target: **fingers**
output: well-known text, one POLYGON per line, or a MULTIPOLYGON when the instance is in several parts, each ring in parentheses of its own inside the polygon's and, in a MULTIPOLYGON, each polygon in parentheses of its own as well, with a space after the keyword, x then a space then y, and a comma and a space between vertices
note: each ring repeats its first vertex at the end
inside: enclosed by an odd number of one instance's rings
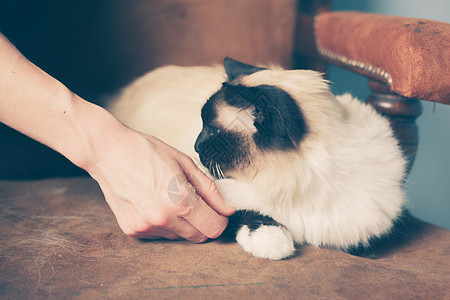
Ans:
POLYGON ((208 240, 208 236, 207 236, 200 231, 188 221, 182 218, 178 218, 178 219, 175 225, 174 232, 184 239, 185 239, 193 243, 202 243, 208 240))
POLYGON ((148 231, 144 232, 137 232, 133 234, 129 235, 136 238, 147 239, 160 239, 162 238, 172 240, 187 240, 193 243, 202 243, 208 240, 208 237, 203 234, 185 220, 180 218, 179 220, 179 224, 174 226, 173 231, 161 229, 162 228, 153 228, 148 231))
MULTIPOLYGON (((186 220, 178 216, 179 212, 178 208, 171 207, 166 205, 162 207, 153 210, 137 209, 132 201, 119 201, 121 202, 108 201, 115 215, 119 225, 123 232, 127 235, 135 238, 146 239, 159 239, 163 238, 173 240, 185 239, 195 243, 201 243, 206 241, 208 237, 202 233, 186 220)), ((104 189, 107 200, 111 194, 107 189, 104 189)), ((167 199, 163 202, 170 203, 171 201, 167 199)))
POLYGON ((152 240, 156 239, 160 239, 162 238, 172 240, 179 240, 183 238, 172 232, 162 229, 154 229, 150 232, 137 232, 128 236, 131 236, 135 238, 146 239, 152 239, 152 240))
POLYGON ((128 235, 136 238, 147 239, 158 239, 163 238, 173 240, 177 240, 184 239, 189 241, 193 243, 202 243, 206 241, 208 237, 202 233, 191 224, 187 221, 182 218, 175 218, 167 228, 167 229, 160 227, 153 226, 142 232, 136 232, 128 235))
MULTIPOLYGON (((151 239, 156 239, 160 237, 168 239, 178 239, 182 238, 194 243, 200 243, 204 242, 209 238, 217 238, 223 231, 226 227, 228 222, 227 218, 217 213, 198 196, 194 187, 188 182, 182 173, 174 178, 168 188, 167 194, 162 196, 160 204, 150 209, 147 207, 141 207, 131 200, 118 202, 118 205, 111 205, 121 228, 125 234, 136 238, 151 239)), ((105 193, 107 196, 111 193, 105 193)))
POLYGON ((197 195, 196 190, 183 176, 178 176, 178 193, 176 194, 169 195, 171 202, 176 205, 175 209, 177 212, 177 216, 187 221, 187 222, 201 233, 210 238, 217 238, 227 226, 228 220, 225 216, 220 215, 207 204, 197 195))
POLYGON ((209 238, 184 219, 168 212, 160 212, 160 216, 156 216, 151 213, 149 214, 138 214, 133 218, 118 219, 120 227, 128 236, 144 239, 155 239, 162 238, 174 240, 183 239, 189 240, 190 242, 197 243, 205 242, 209 238))
POLYGON ((180 164, 186 176, 187 180, 195 189, 197 194, 214 210, 218 213, 225 216, 230 216, 235 212, 235 208, 226 204, 218 189, 213 181, 208 178, 195 164, 191 159, 187 159, 182 162, 180 160, 180 164))
POLYGON ((174 232, 160 228, 156 228, 154 227, 145 232, 138 232, 128 235, 135 238, 156 240, 157 239, 182 240, 182 239, 187 240, 193 243, 202 243, 206 241, 208 237, 202 234, 184 219, 179 219, 179 224, 175 226, 174 232))
POLYGON ((208 205, 200 198, 191 206, 184 209, 180 216, 187 221, 194 227, 203 234, 208 237, 213 239, 219 237, 226 227, 228 223, 228 219, 223 216, 218 214, 208 205))

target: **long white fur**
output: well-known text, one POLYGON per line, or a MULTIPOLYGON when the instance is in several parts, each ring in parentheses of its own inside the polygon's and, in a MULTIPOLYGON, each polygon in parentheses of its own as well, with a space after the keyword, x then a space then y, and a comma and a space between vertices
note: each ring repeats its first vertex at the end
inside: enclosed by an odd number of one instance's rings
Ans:
POLYGON ((246 251, 256 256, 276 260, 283 259, 293 255, 295 252, 294 244, 290 232, 286 229, 280 226, 269 226, 263 225, 251 232, 247 225, 244 225, 238 232, 236 236, 237 241, 244 249, 246 251))
POLYGON ((200 112, 203 105, 210 96, 221 87, 222 82, 226 81, 226 75, 221 67, 200 66, 192 67, 166 66, 148 73, 133 82, 122 90, 120 94, 112 99, 108 110, 126 125, 138 131, 155 136, 190 156, 197 157, 194 147, 194 142, 202 127, 200 112))
MULTIPOLYGON (((271 85, 281 88, 295 98, 304 115, 309 131, 300 145, 300 150, 274 153, 260 153, 255 164, 259 168, 252 177, 238 181, 229 179, 219 180, 217 184, 226 201, 240 209, 256 210, 271 217, 286 227, 292 236, 294 242, 345 249, 349 247, 367 243, 371 237, 380 236, 388 232, 393 222, 401 212, 405 201, 402 189, 405 166, 405 161, 387 120, 380 116, 370 107, 347 94, 336 97, 330 93, 327 82, 316 72, 303 70, 265 70, 235 80, 233 84, 239 83, 246 86, 271 85)), ((194 141, 201 129, 200 110, 205 101, 217 90, 226 78, 223 67, 185 67, 167 66, 149 73, 126 88, 110 109, 123 122, 134 129, 156 136, 198 160, 193 148, 194 141)), ((257 242, 248 241, 245 245, 241 242, 244 249, 257 242)), ((273 258, 278 255, 273 252, 262 257, 273 258)), ((280 248, 289 248, 286 241, 280 248)))

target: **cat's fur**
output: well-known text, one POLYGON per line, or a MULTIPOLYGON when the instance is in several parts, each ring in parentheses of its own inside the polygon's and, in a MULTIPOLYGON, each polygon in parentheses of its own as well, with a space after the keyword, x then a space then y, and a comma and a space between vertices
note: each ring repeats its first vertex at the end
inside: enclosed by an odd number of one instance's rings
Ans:
POLYGON ((402 212, 404 201, 402 189, 406 163, 388 122, 370 107, 347 94, 336 97, 329 90, 328 84, 317 72, 305 70, 271 70, 246 65, 227 58, 224 67, 187 67, 167 66, 149 73, 125 88, 111 108, 112 113, 132 128, 156 136, 198 160, 194 147, 200 155, 200 160, 214 177, 226 201, 235 206, 240 211, 236 214, 244 223, 239 226, 236 239, 245 250, 259 257, 282 259, 295 254, 294 244, 304 243, 347 250, 369 245, 370 241, 387 234, 402 212))

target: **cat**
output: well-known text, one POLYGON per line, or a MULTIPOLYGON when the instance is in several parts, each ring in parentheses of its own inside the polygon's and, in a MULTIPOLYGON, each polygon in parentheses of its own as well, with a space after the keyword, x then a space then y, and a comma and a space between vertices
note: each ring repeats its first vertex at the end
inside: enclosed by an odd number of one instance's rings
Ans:
POLYGON ((369 106, 348 94, 334 96, 330 91, 328 82, 319 73, 309 70, 284 70, 280 68, 266 68, 245 64, 226 57, 222 66, 201 66, 193 67, 165 66, 148 73, 128 86, 118 95, 110 108, 111 112, 124 123, 137 130, 157 137, 201 162, 204 171, 214 179, 225 200, 238 210, 230 219, 236 222, 236 241, 248 252, 258 257, 280 260, 295 255, 295 245, 310 244, 319 247, 330 247, 350 252, 356 249, 367 249, 373 241, 385 237, 404 212, 405 198, 402 189, 406 162, 388 121, 369 106))

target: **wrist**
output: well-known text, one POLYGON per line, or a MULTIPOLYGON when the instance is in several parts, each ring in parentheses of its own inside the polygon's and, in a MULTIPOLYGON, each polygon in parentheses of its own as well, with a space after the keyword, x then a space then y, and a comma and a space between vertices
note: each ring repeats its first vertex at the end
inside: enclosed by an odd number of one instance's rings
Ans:
POLYGON ((120 131, 129 129, 107 111, 99 106, 89 102, 70 92, 70 99, 72 110, 72 114, 71 119, 73 122, 72 126, 74 134, 73 140, 67 143, 68 147, 59 151, 76 165, 91 174, 95 168, 102 155, 111 145, 109 144, 120 131))

